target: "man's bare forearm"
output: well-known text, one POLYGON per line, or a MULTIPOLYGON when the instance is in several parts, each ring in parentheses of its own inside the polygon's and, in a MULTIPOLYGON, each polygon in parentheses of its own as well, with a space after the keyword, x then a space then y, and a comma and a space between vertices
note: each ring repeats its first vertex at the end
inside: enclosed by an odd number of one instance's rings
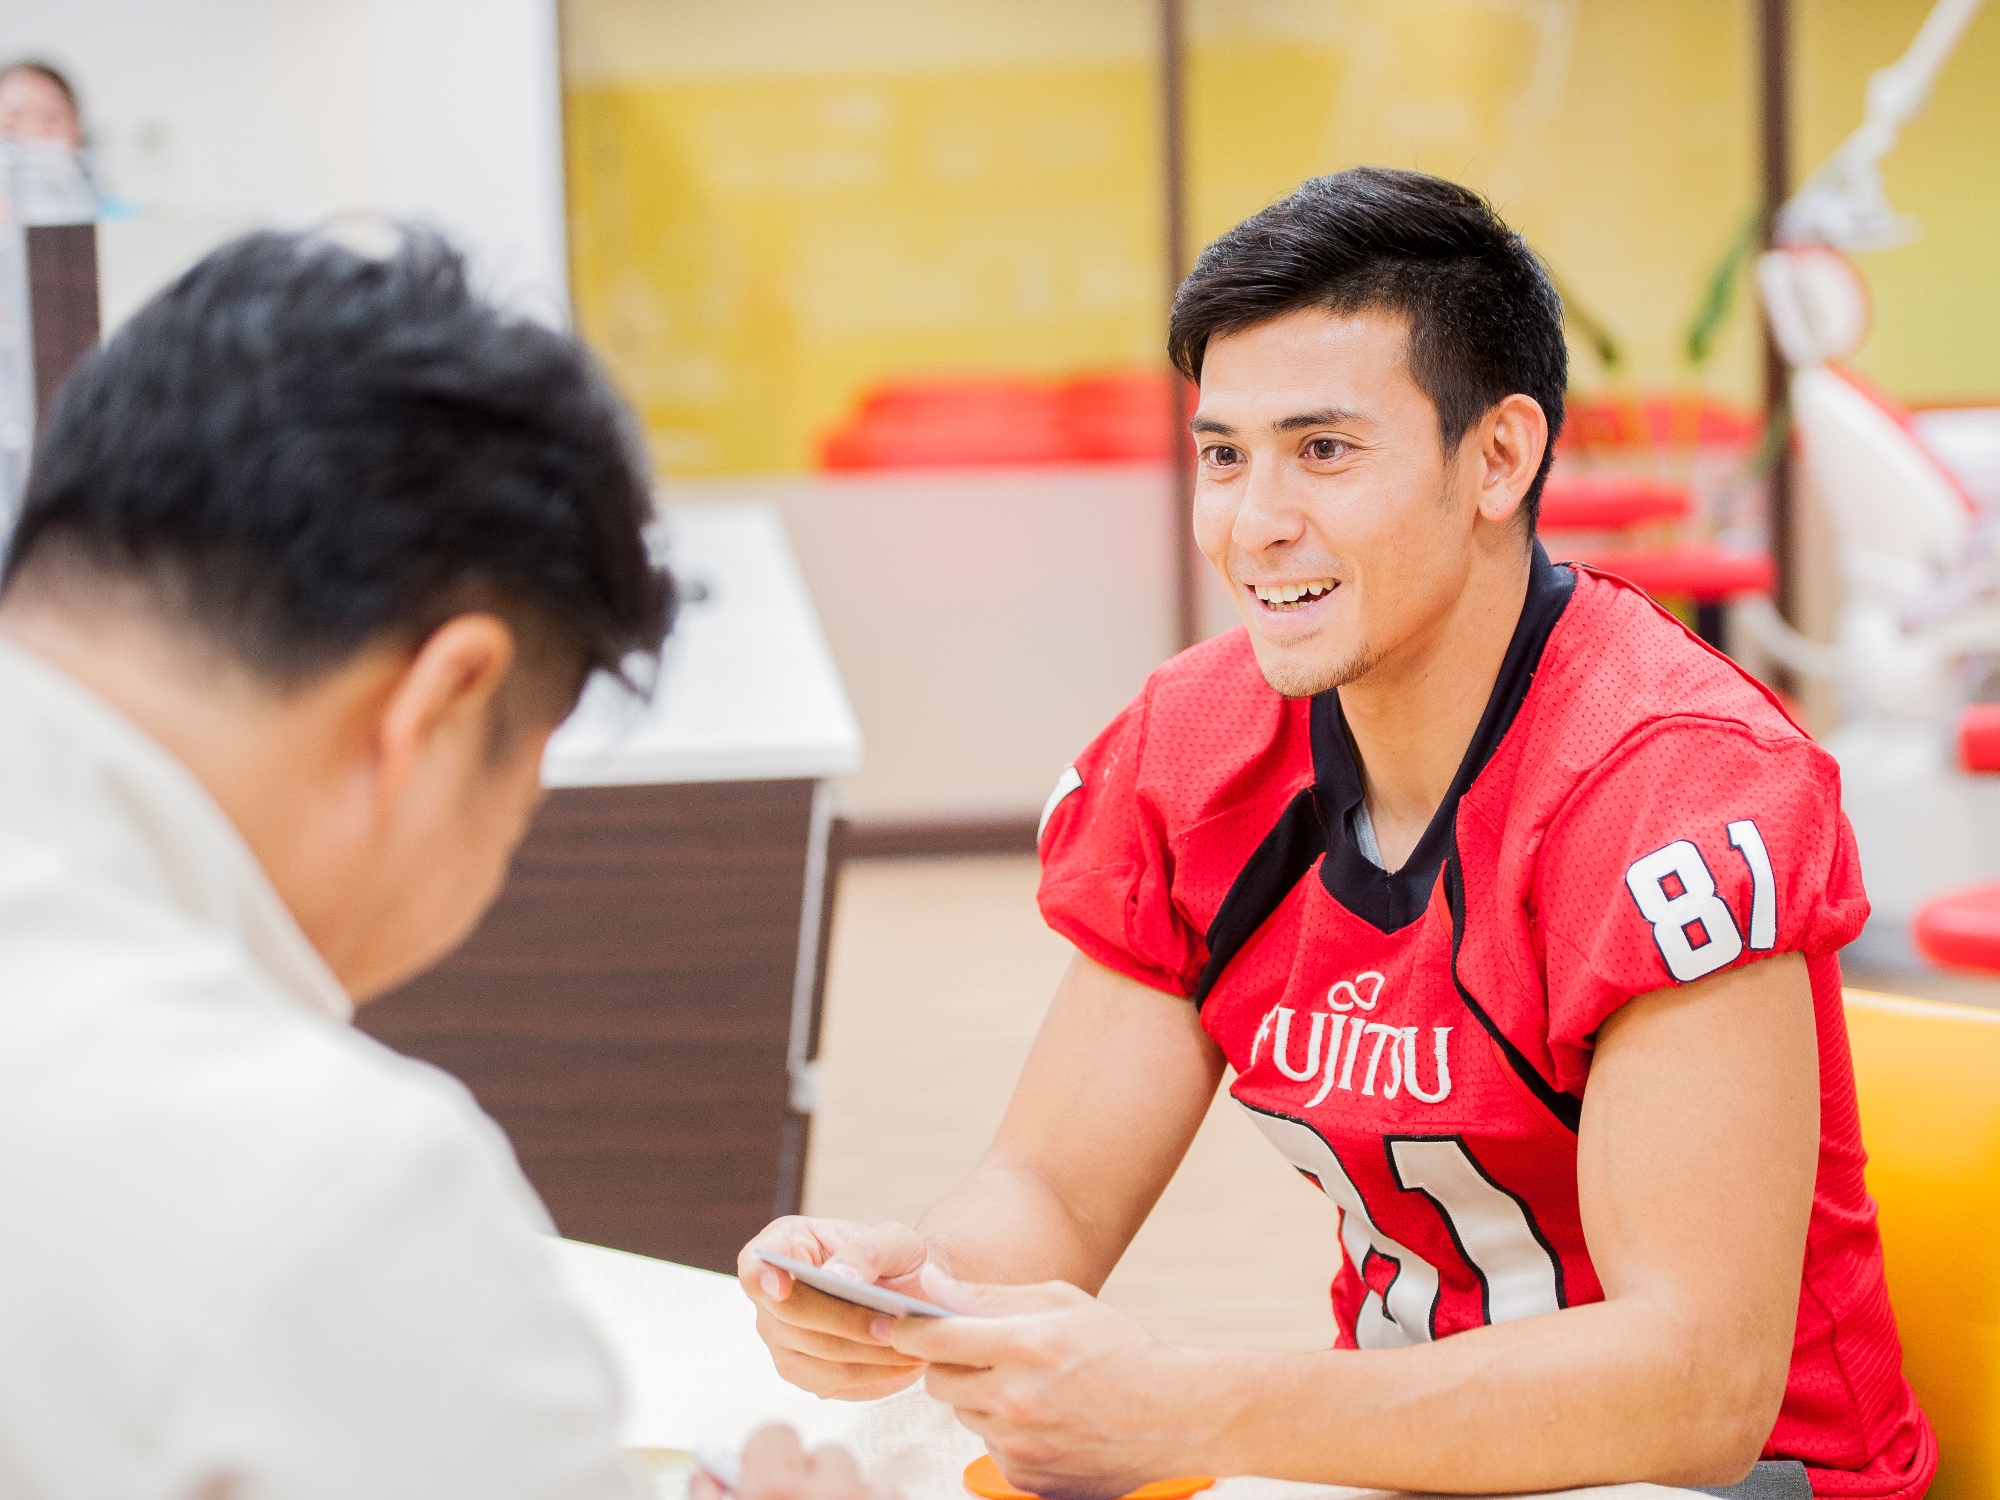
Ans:
POLYGON ((1062 1280, 1091 1292, 1100 1288, 1175 1172, 1208 1109, 1223 1071, 1221 1052, 1201 1030, 1197 1013, 1185 1000, 1155 991, 1078 955, 1072 962, 1039 1033, 994 1143, 973 1173, 925 1215, 917 1227, 940 1263, 959 1279, 1007 1284, 1062 1280), (1116 1056, 1119 1067, 1101 1066, 1105 1057, 1116 1056))
POLYGON ((1668 1306, 1637 1301, 1595 1304, 1400 1350, 1222 1354, 1181 1350, 1157 1379, 1184 1392, 1189 1451, 1160 1457, 1174 1472, 1236 1473, 1383 1488, 1477 1493, 1566 1487, 1646 1478, 1669 1484, 1728 1484, 1747 1473, 1775 1419, 1784 1376, 1698 1345, 1697 1319, 1668 1306))
POLYGON ((1079 1213, 1046 1178, 1031 1168, 994 1163, 988 1160, 928 1211, 916 1226, 935 1260, 958 1279, 1002 1284, 1065 1281, 1094 1293, 1101 1287, 1125 1247, 1126 1237, 1111 1235, 1079 1213))

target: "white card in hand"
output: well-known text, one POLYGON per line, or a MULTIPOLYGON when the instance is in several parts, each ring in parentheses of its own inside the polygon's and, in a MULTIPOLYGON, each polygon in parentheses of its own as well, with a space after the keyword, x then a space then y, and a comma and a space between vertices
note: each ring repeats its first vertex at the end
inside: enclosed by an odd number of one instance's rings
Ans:
POLYGON ((935 1318, 950 1318, 958 1315, 936 1305, 880 1286, 855 1282, 803 1261, 758 1249, 756 1255, 767 1263, 790 1274, 801 1283, 836 1299, 893 1317, 912 1316, 935 1318))

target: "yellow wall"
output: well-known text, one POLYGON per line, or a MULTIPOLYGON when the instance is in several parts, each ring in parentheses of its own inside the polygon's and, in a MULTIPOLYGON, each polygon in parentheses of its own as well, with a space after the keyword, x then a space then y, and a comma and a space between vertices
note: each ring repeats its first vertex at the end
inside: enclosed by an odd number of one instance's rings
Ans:
POLYGON ((1165 279, 1148 0, 1008 1, 875 0, 868 5, 759 0, 733 9, 705 0, 572 0, 564 7, 567 140, 577 314, 643 412, 664 470, 685 474, 809 468, 817 434, 847 413, 857 391, 885 376, 994 370, 1041 373, 1158 361, 1165 279))
MULTIPOLYGON (((1341 0, 1278 6, 1254 0, 1192 0, 1196 39, 1192 70, 1194 215, 1200 235, 1213 235, 1312 174, 1362 162, 1430 171, 1479 187, 1549 261, 1568 292, 1618 334, 1628 356, 1627 379, 1647 388, 1685 383, 1682 340, 1705 284, 1755 202, 1753 58, 1744 0, 1541 0, 1341 0)), ((1740 313, 1708 370, 1708 386, 1741 400, 1757 392, 1754 331, 1740 313)), ((1604 375, 1591 354, 1578 353, 1573 366, 1579 384, 1596 384, 1604 375)))
MULTIPOLYGON (((1153 0, 564 0, 566 122, 577 316, 645 414, 663 470, 683 474, 801 470, 811 465, 815 440, 874 381, 915 373, 1060 371, 1158 361, 1164 296, 1153 0)), ((1480 186, 1549 260, 1570 293, 1613 329, 1628 352, 1624 382, 1647 389, 1691 384, 1682 341, 1707 279, 1753 205, 1757 183, 1752 0, 1190 0, 1190 205, 1197 244, 1315 173, 1363 162, 1423 168, 1480 186)), ((1893 201, 1924 219, 1922 242, 1866 259, 1880 317, 1861 365, 1899 394, 2000 389, 2000 302, 1983 273, 2000 227, 2000 196, 1983 189, 1999 165, 2000 45, 2000 16, 1984 15, 1950 68, 1931 116, 1909 129, 1886 174, 1893 201)), ((1858 119, 1863 78, 1907 43, 1929 0, 1796 0, 1798 168, 1816 163, 1858 119)), ((1748 288, 1701 384, 1738 401, 1758 398, 1760 357, 1748 288)), ((1604 382, 1593 355, 1576 353, 1578 384, 1604 382)))
MULTIPOLYGON (((1856 257, 1874 295, 1874 331, 1853 362, 1890 392, 1906 397, 2000 396, 2000 122, 2000 6, 1989 4, 1974 21, 1940 77, 1930 110, 1907 127, 1881 169, 1891 206, 1918 219, 1922 233, 1910 244, 1856 257)), ((1931 8, 1929 0, 1795 0, 1794 171, 1802 180, 1860 121, 1867 74, 1899 57, 1931 8)))

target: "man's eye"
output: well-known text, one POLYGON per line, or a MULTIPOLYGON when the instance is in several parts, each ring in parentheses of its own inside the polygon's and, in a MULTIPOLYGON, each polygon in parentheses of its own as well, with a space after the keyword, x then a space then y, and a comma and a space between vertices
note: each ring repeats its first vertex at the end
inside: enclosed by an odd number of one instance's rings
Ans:
POLYGON ((1337 439, 1327 438, 1319 438, 1311 441, 1308 445, 1309 456, 1319 460, 1332 460, 1341 457, 1348 449, 1349 445, 1337 439))
POLYGON ((1227 445, 1214 445, 1203 450, 1203 460, 1211 466, 1222 467, 1232 466, 1241 461, 1241 455, 1239 451, 1227 445))

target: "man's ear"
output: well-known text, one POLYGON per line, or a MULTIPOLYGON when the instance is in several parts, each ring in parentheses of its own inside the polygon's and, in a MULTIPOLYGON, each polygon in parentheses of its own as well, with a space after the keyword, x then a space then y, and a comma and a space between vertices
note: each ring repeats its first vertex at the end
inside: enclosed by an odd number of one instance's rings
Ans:
POLYGON ((1501 524, 1514 518, 1539 469, 1548 445, 1548 419, 1537 401, 1523 393, 1509 395, 1488 411, 1475 431, 1478 441, 1477 507, 1482 519, 1501 524))
POLYGON ((391 687, 379 721, 378 762, 381 795, 389 801, 398 796, 423 761, 436 750, 446 749, 456 756, 487 754, 498 695, 516 661, 515 635, 503 619, 491 614, 470 613, 451 617, 424 640, 391 687))

